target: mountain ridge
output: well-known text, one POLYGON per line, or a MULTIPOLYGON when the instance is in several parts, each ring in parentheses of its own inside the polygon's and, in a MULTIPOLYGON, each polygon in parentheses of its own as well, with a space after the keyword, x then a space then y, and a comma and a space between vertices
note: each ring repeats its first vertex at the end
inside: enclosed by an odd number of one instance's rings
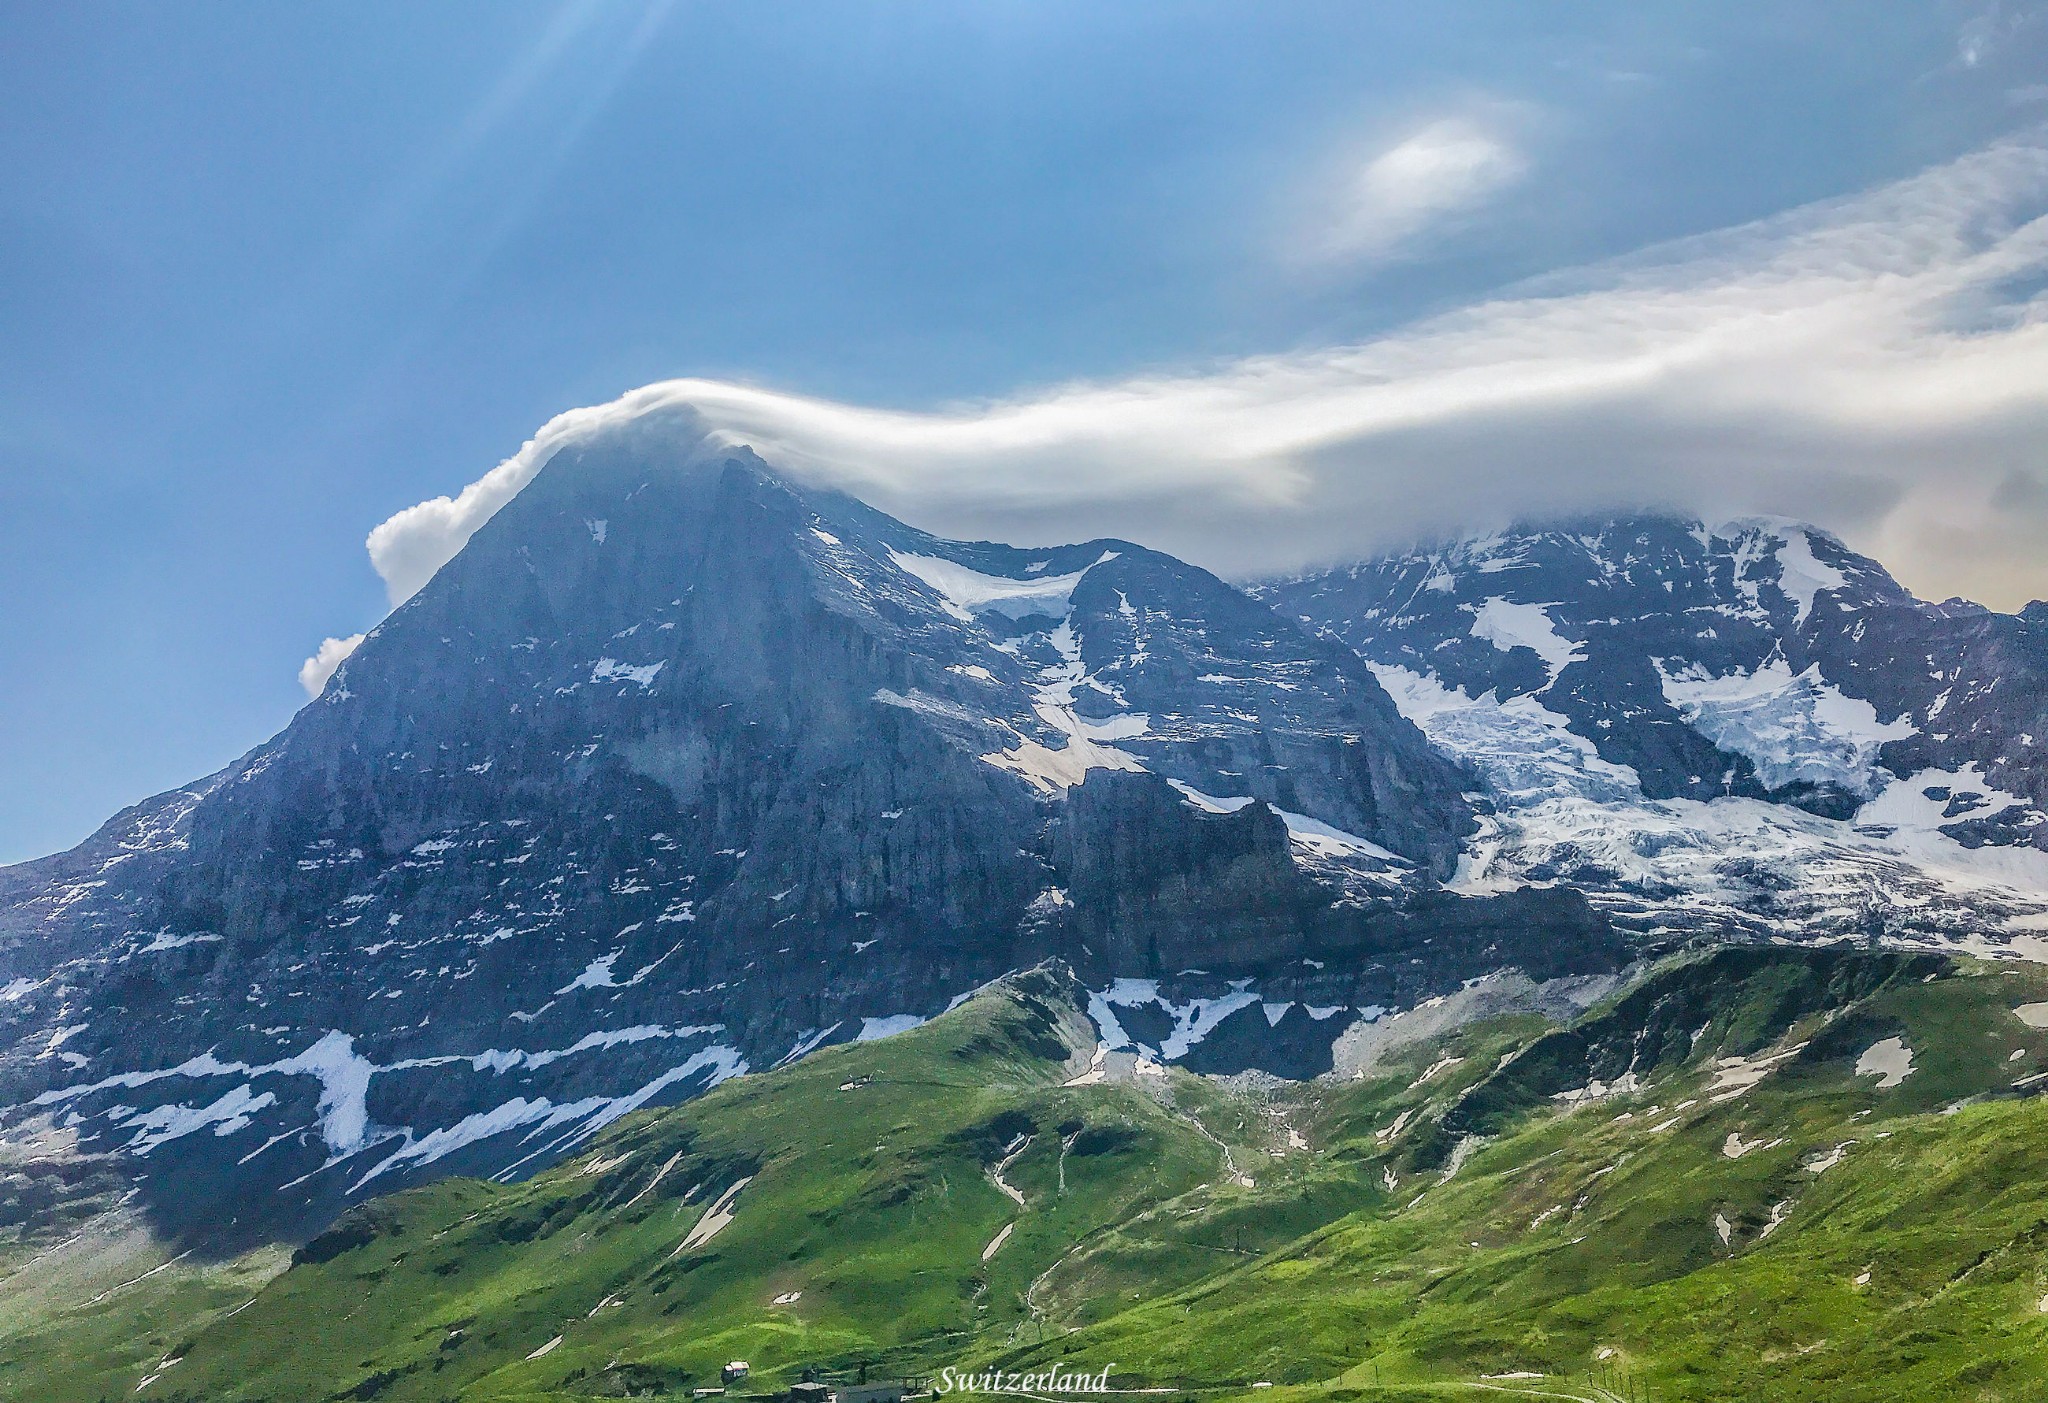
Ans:
POLYGON ((1353 645, 1439 747, 1483 772, 1493 811, 1455 887, 1481 890, 1488 876, 1571 881, 1644 930, 1680 923, 1770 938, 1901 938, 2007 948, 2033 940, 2048 889, 2041 737, 2048 736, 2048 637, 2034 616, 1916 600, 1879 566, 1814 528, 1770 518, 1710 529, 1695 519, 1658 515, 1496 532, 1253 588, 1271 604, 1353 645))
POLYGON ((1951 1395, 2020 1399, 2039 1386, 2044 971, 1912 952, 1743 946, 1663 959, 1554 1020, 1505 1007, 1411 1033, 1312 1083, 1209 1078, 1101 1046, 1091 990, 1056 960, 992 982, 931 1023, 884 1043, 843 1046, 612 1126, 576 1158, 515 1184, 453 1179, 356 1207, 293 1253, 256 1253, 215 1269, 84 1233, 22 1276, 62 1276, 74 1299, 51 1306, 1 1277, 0 1384, 40 1403, 144 1392, 174 1400, 387 1397, 397 1403, 679 1395, 704 1386, 770 1398, 801 1377, 845 1386, 976 1370, 1107 1369, 1113 1387, 1318 1400, 1439 1398, 1507 1388, 1596 1400, 1654 1385, 1654 1397, 1868 1400, 1951 1395), (307 1319, 348 1320, 348 1330, 306 1330, 307 1319), (746 1382, 722 1376, 732 1359, 751 1362, 746 1382))
MULTIPOLYGON (((361 1196, 456 1172, 522 1177, 619 1119, 830 1045, 910 1028, 1004 971, 1062 957, 1089 983, 1103 1044, 1212 1073, 1325 1074, 1354 1030, 1505 970, 1561 990, 1691 941, 1863 939, 2010 954, 2048 926, 2035 811, 1958 763, 1946 787, 1895 773, 1933 742, 1866 698, 1925 607, 1832 539, 1787 524, 1742 525, 1734 537, 1666 520, 1493 536, 1245 593, 1172 557, 1111 538, 1041 549, 941 540, 845 496, 786 481, 749 451, 635 433, 565 449, 343 663, 285 731, 218 774, 125 811, 79 848, 0 875, 0 1131, 69 1136, 77 1158, 136 1186, 168 1231, 200 1243, 304 1236, 361 1196), (1870 649, 1839 618, 1891 610, 1870 649)), ((2021 734, 2007 690, 1963 688, 1971 739, 2021 734)), ((2032 624, 2004 615, 2012 651, 2031 667, 2032 624)))
POLYGON ((140 807, 75 852, 0 875, 0 1095, 18 1126, 56 1121, 134 1168, 147 1198, 179 1233, 302 1233, 358 1195, 449 1172, 529 1173, 620 1116, 819 1047, 910 1025, 1002 971, 1059 954, 1120 995, 1133 1026, 1178 1027, 1185 1052, 1298 1073, 1321 1069, 1356 1010, 1409 1004, 1509 962, 1547 977, 1613 968, 1625 957, 1602 919, 1569 891, 1453 896, 1437 890, 1473 824, 1462 770, 1430 748, 1355 654, 1296 626, 1201 570, 1125 542, 1038 549, 940 541, 842 497, 792 487, 744 451, 651 450, 634 437, 565 451, 344 661, 288 729, 215 777, 140 807))

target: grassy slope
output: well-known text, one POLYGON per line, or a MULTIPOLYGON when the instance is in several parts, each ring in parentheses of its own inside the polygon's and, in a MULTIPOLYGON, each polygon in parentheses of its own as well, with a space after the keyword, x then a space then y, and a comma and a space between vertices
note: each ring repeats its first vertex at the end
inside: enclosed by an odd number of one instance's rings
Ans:
POLYGON ((1714 1102, 1709 1055, 1634 1095, 1525 1118, 1469 1159, 1447 1183, 1426 1172, 1402 1185, 1398 1212, 1352 1216, 1264 1260, 1034 1350, 1005 1352, 1022 1365, 1048 1353, 1109 1360, 1150 1379, 1211 1383, 1272 1381, 1340 1395, 1377 1379, 1421 1382, 1530 1371, 1589 1397, 1595 1364, 1628 1368, 1661 1398, 1856 1399, 2039 1397, 2048 1385, 2048 1106, 2009 1098, 1954 1109, 1954 1103, 2047 1066, 2048 1036, 2023 1026, 2011 1008, 2044 997, 2044 972, 2030 968, 1923 982, 1896 980, 1826 1028, 1806 1019, 1784 1044, 1818 1036, 1751 1091, 1714 1102), (1914 1073, 1892 1090, 1852 1073, 1862 1049, 1896 1031, 1916 1050, 1914 1073), (1816 1173, 1803 1166, 1846 1143, 1841 1161, 1816 1173), (1728 1157, 1730 1134, 1763 1146, 1728 1157), (1730 1222, 1730 1242, 1721 1243, 1714 1217, 1730 1222))
MULTIPOLYGON (((1075 1015, 1038 988, 977 1000, 954 1016, 885 1043, 828 1050, 776 1075, 733 1082, 680 1111, 646 1117, 605 1136, 587 1158, 517 1186, 451 1181, 367 1205, 307 1248, 309 1261, 283 1276, 246 1310, 212 1327, 150 1392, 151 1398, 300 1399, 351 1391, 387 1399, 514 1399, 619 1387, 626 1381, 676 1388, 715 1381, 725 1359, 747 1357, 765 1381, 813 1362, 847 1366, 951 1338, 1004 1338, 1025 1315, 1022 1294, 1072 1243, 1214 1176, 1221 1155, 1198 1131, 1131 1086, 1063 1089, 1075 1015), (706 1206, 746 1175, 730 1225, 696 1250, 680 1247, 706 1206), (1003 1174, 1030 1205, 1021 1212, 987 1174, 1025 1134, 1032 1137, 1003 1174), (1013 1234, 985 1265, 983 1250, 1011 1222, 1013 1234), (563 1341, 536 1360, 525 1358, 559 1335, 563 1341)), ((59 1380, 24 1379, 35 1397, 87 1397, 59 1380)))
POLYGON ((2048 997, 2048 970, 1747 951, 1677 965, 1562 1034, 1526 1018, 1477 1025, 1390 1057, 1366 1079, 1247 1095, 1186 1076, 1064 1088, 1068 1047, 1083 1031, 1043 977, 883 1043, 841 1048, 613 1129, 587 1158, 515 1187, 454 1181, 379 1202, 346 1219, 231 1319, 219 1307, 250 1292, 174 1270, 78 1314, 41 1310, 30 1335, 0 1319, 0 1393, 38 1401, 125 1397, 181 1328, 198 1336, 144 1398, 560 1400, 712 1383, 724 1359, 750 1358, 763 1393, 808 1365, 916 1373, 965 1362, 1116 1364, 1120 1380, 1266 1398, 1475 1397, 1485 1374, 1542 1373, 1492 1386, 1595 1398, 1620 1368, 1659 1399, 2027 1398, 2048 1387, 2048 1107, 2005 1090, 2048 1064, 2048 1040, 2010 1010, 2048 997), (1865 1048, 1892 1035, 1914 1048, 1914 1072, 1889 1090, 1852 1069, 1865 1048), (1564 1110, 1553 1093, 1619 1072, 1661 1063, 1642 1089, 1564 1110), (700 1248, 677 1250, 707 1203, 748 1173, 731 1224, 700 1248), (1773 1055, 1805 1043, 1737 1095, 1716 1057, 1773 1055), (1003 1172, 1029 1205, 1020 1211, 987 1174, 1025 1133, 1032 1137, 1003 1172), (1014 1231, 985 1265, 982 1250, 1010 1222, 1014 1231))
POLYGON ((249 1301, 286 1263, 287 1249, 274 1248, 226 1263, 200 1265, 178 1260, 139 1221, 116 1211, 38 1262, 31 1253, 4 1265, 0 1288, 0 1399, 125 1397, 160 1359, 173 1356, 205 1325, 249 1301))

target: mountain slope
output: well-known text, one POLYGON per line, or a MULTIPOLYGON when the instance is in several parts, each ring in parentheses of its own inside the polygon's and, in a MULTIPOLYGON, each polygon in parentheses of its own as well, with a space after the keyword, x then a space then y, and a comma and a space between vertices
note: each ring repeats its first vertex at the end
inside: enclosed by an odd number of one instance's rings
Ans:
POLYGON ((84 1156, 116 1151, 168 1228, 212 1243, 312 1232, 346 1201, 446 1172, 527 1174, 638 1106, 666 1103, 827 1044, 905 1027, 994 975, 1059 954, 1127 1009, 1134 1037, 1163 1054, 1313 1072, 1360 1010, 1403 1006, 1506 964, 1541 976, 1610 969, 1626 958, 1602 920, 1565 891, 1466 899, 1435 891, 1472 827, 1464 776, 1401 717, 1362 661, 1192 566, 1120 541, 1035 550, 936 540, 850 500, 781 481, 751 454, 641 428, 566 450, 361 646, 285 732, 218 775, 125 813, 75 852, 0 872, 0 1093, 10 1126, 84 1156))
POLYGON ((1466 1396, 1489 1383, 1588 1400, 1627 1376, 1666 1399, 2025 1398, 2044 1383, 2042 1085, 2048 973, 1928 955, 1748 948, 1671 960, 1564 1027, 1524 1011, 1444 1027, 1397 1019, 1337 1077, 1261 1091, 1125 1059, 1092 1065, 1083 989, 1058 968, 1017 976, 909 1035, 836 1050, 611 1128, 583 1157, 514 1186, 451 1180, 354 1210, 266 1286, 193 1304, 194 1269, 183 1264, 69 1310, 0 1313, 0 1383, 38 1403, 136 1392, 160 1398, 572 1399, 703 1388, 735 1356, 755 1366, 742 1392, 766 1398, 813 1366, 834 1379, 936 1376, 942 1368, 1110 1369, 1114 1387, 1363 1400, 1466 1396), (347 1330, 306 1331, 307 1319, 347 1320, 347 1330))
POLYGON ((2009 617, 1960 601, 1917 601, 1878 566, 1817 529, 1774 520, 1710 526, 1674 518, 1644 517, 1514 531, 1453 542, 1258 588, 1262 598, 1354 646, 1441 749, 1479 773, 1496 813, 1462 873, 1465 890, 1495 879, 1559 878, 1608 893, 1607 907, 1645 925, 1678 924, 1785 935, 1827 933, 1956 940, 2023 934, 2048 910, 2048 622, 2037 608, 2009 617))

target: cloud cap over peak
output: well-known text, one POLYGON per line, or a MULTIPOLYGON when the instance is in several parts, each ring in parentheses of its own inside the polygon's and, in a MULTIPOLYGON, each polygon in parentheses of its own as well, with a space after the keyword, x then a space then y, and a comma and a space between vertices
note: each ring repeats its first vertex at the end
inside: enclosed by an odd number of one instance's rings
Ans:
MULTIPOLYGON (((1891 185, 1544 280, 1364 342, 1256 357, 1202 370, 1068 384, 1000 400, 920 411, 873 408, 718 380, 668 380, 553 419, 513 456, 458 493, 409 507, 372 531, 368 549, 394 603, 408 597, 563 444, 638 423, 753 445, 773 464, 952 534, 1044 540, 1112 534, 1149 542, 1229 574, 1277 571, 1527 517, 1660 506, 1715 517, 1765 510, 1813 520, 1879 556, 1920 593, 1961 593, 2007 608, 2048 592, 2048 450, 2048 135, 2035 129, 1891 185)), ((1475 147, 1449 166, 1483 167, 1475 147)))

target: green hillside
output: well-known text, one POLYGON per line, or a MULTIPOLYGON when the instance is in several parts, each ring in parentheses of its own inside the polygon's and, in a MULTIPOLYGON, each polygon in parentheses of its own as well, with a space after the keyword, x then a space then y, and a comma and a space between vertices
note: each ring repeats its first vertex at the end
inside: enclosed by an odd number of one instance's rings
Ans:
POLYGON ((2048 1116, 2031 1093, 2048 1081, 2048 1035, 2014 1012, 2048 1000, 2048 971, 1919 955, 1739 948, 1667 962, 1565 1029, 1525 1014, 1385 1049, 1363 1075, 1306 1084, 1208 1080, 1113 1059, 1100 1079, 1087 1072, 1094 1039, 1063 970, 1018 975, 912 1033, 829 1051, 613 1128, 582 1158, 515 1186, 456 1180, 364 1205, 295 1255, 159 1264, 136 1233, 13 1261, 0 1285, 0 1395, 27 1400, 554 1400, 675 1394, 716 1386, 725 1360, 751 1361, 741 1393, 772 1395, 813 1367, 828 1379, 937 1376, 943 1368, 1110 1368, 1112 1385, 1206 1398, 1475 1398, 1487 1393, 1670 1399, 2038 1399, 2048 1388, 2048 1116))

